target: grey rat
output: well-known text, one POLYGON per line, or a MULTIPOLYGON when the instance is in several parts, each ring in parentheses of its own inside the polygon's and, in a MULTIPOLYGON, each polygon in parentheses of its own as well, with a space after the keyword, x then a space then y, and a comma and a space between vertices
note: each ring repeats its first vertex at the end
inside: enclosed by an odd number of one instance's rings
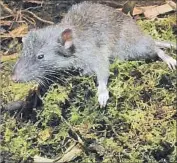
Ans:
POLYGON ((105 106, 109 97, 109 93, 107 87, 107 83, 109 75, 109 70, 110 58, 118 58, 123 61, 128 60, 137 60, 156 57, 157 56, 168 64, 169 68, 174 69, 177 64, 176 60, 164 53, 159 47, 168 47, 172 45, 164 42, 155 41, 149 36, 144 35, 133 19, 119 11, 105 5, 88 2, 84 2, 72 6, 71 8, 59 24, 53 25, 40 29, 30 31, 22 40, 23 42, 23 46, 22 53, 14 68, 12 79, 18 82, 25 82, 34 80, 40 83, 44 79, 46 75, 50 74, 50 75, 54 74, 59 70, 63 70, 72 67, 83 69, 84 73, 87 74, 95 73, 97 77, 98 87, 98 100, 101 107, 105 106))

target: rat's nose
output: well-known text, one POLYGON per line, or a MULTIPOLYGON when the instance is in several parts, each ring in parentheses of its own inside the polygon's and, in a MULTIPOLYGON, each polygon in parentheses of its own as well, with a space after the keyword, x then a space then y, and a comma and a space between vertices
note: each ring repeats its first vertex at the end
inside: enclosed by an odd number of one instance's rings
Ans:
POLYGON ((14 82, 18 82, 17 76, 14 74, 11 76, 11 78, 14 82))

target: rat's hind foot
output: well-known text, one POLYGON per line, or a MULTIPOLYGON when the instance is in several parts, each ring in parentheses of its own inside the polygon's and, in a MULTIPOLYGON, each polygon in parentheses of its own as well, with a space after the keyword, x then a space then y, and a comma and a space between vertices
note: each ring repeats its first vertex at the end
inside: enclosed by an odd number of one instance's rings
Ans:
POLYGON ((177 61, 171 57, 165 54, 164 51, 158 48, 156 50, 157 54, 159 57, 160 58, 166 63, 167 63, 168 67, 172 70, 176 69, 177 65, 177 61))
POLYGON ((177 66, 177 61, 171 57, 167 58, 165 59, 167 60, 164 60, 167 64, 170 69, 175 70, 177 66))

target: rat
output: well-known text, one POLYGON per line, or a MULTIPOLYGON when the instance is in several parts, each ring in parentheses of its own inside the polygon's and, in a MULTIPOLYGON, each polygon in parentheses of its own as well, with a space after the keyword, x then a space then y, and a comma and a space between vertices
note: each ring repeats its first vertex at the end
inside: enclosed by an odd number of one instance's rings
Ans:
POLYGON ((138 60, 157 57, 157 56, 166 63, 170 69, 175 69, 177 64, 176 60, 164 53, 164 52, 161 48, 165 47, 168 48, 174 45, 165 42, 155 41, 149 36, 144 34, 134 20, 120 11, 118 11, 111 7, 102 4, 89 2, 81 2, 83 3, 76 4, 71 7, 60 23, 39 29, 31 30, 26 36, 22 38, 23 46, 20 58, 18 60, 15 65, 13 70, 12 79, 17 82, 26 82, 34 80, 41 84, 46 75, 52 76, 59 70, 66 70, 72 67, 82 69, 84 74, 96 74, 98 86, 97 89, 98 101, 101 107, 105 107, 109 98, 109 94, 107 86, 108 82, 110 61, 113 57, 123 61, 130 60, 138 60))

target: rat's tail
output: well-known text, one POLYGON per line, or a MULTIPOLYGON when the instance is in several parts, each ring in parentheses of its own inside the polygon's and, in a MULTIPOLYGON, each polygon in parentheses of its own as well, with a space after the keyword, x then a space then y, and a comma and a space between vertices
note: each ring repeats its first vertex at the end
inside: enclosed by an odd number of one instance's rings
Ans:
POLYGON ((170 48, 177 49, 177 45, 174 43, 163 41, 155 41, 156 46, 160 48, 168 48, 169 49, 170 48))

